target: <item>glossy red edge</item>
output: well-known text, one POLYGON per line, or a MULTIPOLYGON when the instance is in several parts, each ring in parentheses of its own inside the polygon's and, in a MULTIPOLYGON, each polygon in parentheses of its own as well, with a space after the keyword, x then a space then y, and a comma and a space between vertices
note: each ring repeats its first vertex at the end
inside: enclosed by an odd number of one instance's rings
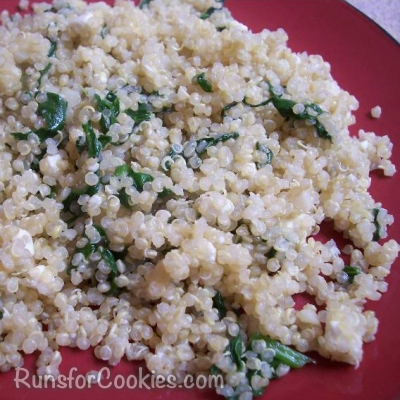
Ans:
MULTIPOLYGON (((320 55, 331 64, 333 75, 340 85, 356 97, 361 105, 356 113, 357 123, 349 129, 354 136, 360 128, 381 135, 389 135, 394 145, 393 161, 400 166, 400 138, 398 134, 398 96, 400 92, 400 81, 397 77, 400 66, 400 47, 378 27, 356 10, 341 0, 228 0, 226 5, 235 17, 256 32, 265 29, 274 30, 282 27, 289 35, 289 46, 295 51, 320 55), (369 115, 369 110, 379 104, 383 110, 382 117, 374 121, 369 115)), ((358 369, 345 365, 317 358, 318 363, 292 372, 287 376, 271 384, 262 398, 280 400, 303 398, 310 400, 400 400, 400 381, 397 368, 400 358, 400 348, 398 344, 398 333, 400 329, 400 302, 396 294, 400 291, 400 262, 396 261, 388 280, 390 289, 379 302, 366 304, 368 308, 375 310, 380 321, 377 340, 364 346, 364 360, 358 369)), ((150 390, 104 389, 95 386, 91 389, 29 389, 23 385, 18 390, 14 383, 15 371, 0 375, 0 399, 5 400, 31 399, 52 400, 80 399, 89 395, 101 400, 117 400, 136 396, 142 399, 199 400, 223 398, 215 395, 213 390, 161 389, 150 390)), ((400 210, 396 207, 400 197, 399 177, 385 178, 378 173, 373 173, 371 192, 377 201, 382 201, 384 206, 394 215, 397 223, 389 229, 389 237, 400 240, 400 210)), ((95 359, 90 351, 84 352, 72 349, 62 349, 63 360, 60 372, 66 375, 75 366, 81 374, 93 369, 98 370, 106 365, 95 359)), ((109 384, 119 373, 126 376, 136 373, 143 364, 131 363, 125 360, 118 367, 110 368, 112 377, 104 383, 109 384)), ((1 0, 0 9, 16 10, 18 0, 1 0)), ((35 356, 27 356, 25 366, 33 373, 35 356)), ((337 238, 329 224, 323 232, 327 239, 333 235, 337 238)))

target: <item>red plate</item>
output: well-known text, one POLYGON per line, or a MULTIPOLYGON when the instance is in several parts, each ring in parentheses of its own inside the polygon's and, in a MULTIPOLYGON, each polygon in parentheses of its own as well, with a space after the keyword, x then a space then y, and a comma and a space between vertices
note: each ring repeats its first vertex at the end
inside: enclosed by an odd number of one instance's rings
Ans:
MULTIPOLYGON (((289 35, 289 46, 296 51, 322 55, 325 60, 331 63, 333 75, 341 86, 357 97, 360 102, 360 109, 356 112, 357 124, 350 129, 355 134, 359 128, 374 131, 381 135, 389 135, 395 146, 393 160, 400 166, 399 106, 400 82, 398 75, 400 68, 400 56, 399 45, 376 25, 343 1, 299 0, 228 0, 227 5, 237 19, 251 27, 256 32, 266 28, 272 30, 283 27, 289 35), (382 117, 377 121, 369 117, 369 110, 378 104, 383 108, 382 117)), ((400 290, 400 262, 396 262, 389 278, 389 291, 380 302, 367 305, 375 311, 381 322, 376 341, 366 345, 364 359, 361 365, 357 370, 350 366, 318 359, 318 365, 293 371, 287 376, 271 384, 263 398, 278 400, 305 398, 309 400, 400 400, 400 382, 398 370, 400 359, 400 301, 398 297, 400 290)), ((144 400, 166 399, 179 400, 223 399, 214 394, 214 390, 157 389, 153 390, 105 389, 95 387, 90 390, 66 389, 29 389, 25 387, 17 389, 14 382, 15 371, 0 375, 0 396, 1 400, 22 399, 59 400, 82 399, 89 395, 101 400, 115 400, 138 396, 144 400)), ((389 229, 389 237, 400 240, 400 208, 395 207, 400 199, 400 183, 398 177, 387 179, 376 174, 373 178, 372 193, 395 217, 397 224, 389 229)), ((89 351, 85 353, 64 348, 61 373, 67 375, 72 367, 78 367, 80 372, 74 372, 74 376, 92 369, 99 369, 105 365, 96 360, 89 351)), ((136 372, 141 365, 125 361, 111 370, 111 382, 119 373, 127 376, 136 372)), ((0 7, 14 11, 18 0, 2 0, 0 7)), ((34 358, 28 357, 25 364, 33 372, 34 358)))

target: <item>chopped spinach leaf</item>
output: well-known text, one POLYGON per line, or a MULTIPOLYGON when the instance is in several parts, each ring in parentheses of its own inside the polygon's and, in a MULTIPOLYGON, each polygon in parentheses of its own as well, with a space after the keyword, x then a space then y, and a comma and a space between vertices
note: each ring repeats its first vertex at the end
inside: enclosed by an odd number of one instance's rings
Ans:
POLYGON ((112 143, 112 138, 110 136, 104 135, 100 135, 98 139, 101 144, 102 148, 104 148, 110 143, 112 143))
POLYGON ((49 71, 51 69, 52 65, 51 63, 48 63, 44 69, 40 71, 39 70, 40 76, 38 80, 38 87, 42 86, 41 85, 41 82, 44 75, 46 75, 49 71))
POLYGON ((248 349, 251 349, 252 342, 256 340, 262 340, 266 343, 267 347, 275 350, 275 356, 276 360, 280 362, 293 368, 298 368, 302 367, 308 363, 314 363, 314 360, 307 356, 301 353, 296 351, 285 345, 276 340, 274 340, 257 332, 252 335, 247 346, 248 349))
POLYGON ((97 110, 102 114, 100 120, 100 126, 103 134, 106 134, 109 130, 111 125, 117 123, 117 118, 120 112, 120 103, 118 97, 112 92, 108 92, 104 99, 103 99, 98 95, 96 93, 95 97, 97 105, 97 110))
POLYGON ((208 93, 213 92, 212 84, 206 79, 205 74, 206 73, 202 73, 194 77, 197 83, 204 91, 208 93))
POLYGON ((45 119, 46 125, 46 129, 50 131, 55 131, 63 129, 65 125, 66 119, 66 112, 68 103, 62 97, 57 94, 49 92, 45 92, 47 97, 45 101, 38 104, 37 115, 45 119))
POLYGON ((50 40, 52 39, 48 39, 50 42, 50 46, 48 54, 48 57, 53 57, 55 55, 57 48, 57 42, 55 41, 50 40))
POLYGON ((88 146, 88 153, 90 158, 94 158, 99 157, 102 148, 102 144, 101 143, 97 137, 93 129, 92 122, 89 120, 87 123, 82 125, 84 131, 86 135, 86 142, 88 146))
POLYGON ((197 140, 197 146, 196 151, 199 156, 203 155, 209 147, 214 146, 221 142, 224 142, 230 139, 237 139, 240 135, 236 132, 232 133, 229 133, 223 134, 219 136, 213 137, 208 137, 197 140))
POLYGON ((226 115, 226 112, 237 105, 238 104, 240 103, 237 102, 233 102, 229 104, 224 107, 223 108, 221 112, 221 118, 224 119, 226 115))
POLYGON ((209 18, 214 12, 220 10, 220 8, 210 7, 204 12, 200 15, 200 18, 204 20, 209 18))
POLYGON ((213 298, 213 307, 217 309, 218 311, 219 318, 222 319, 225 317, 227 312, 224 300, 220 292, 218 291, 216 291, 216 293, 213 298))
POLYGON ((50 191, 49 195, 45 196, 52 199, 55 199, 57 195, 56 187, 54 186, 50 186, 50 191))
POLYGON ((102 248, 104 249, 101 250, 101 254, 105 263, 109 267, 111 272, 116 275, 118 274, 118 272, 115 259, 114 256, 110 250, 102 248))
POLYGON ((34 132, 23 133, 19 132, 12 132, 11 135, 17 140, 28 140, 28 136, 34 132))
POLYGON ((245 97, 243 101, 243 105, 244 103, 245 105, 250 107, 253 108, 264 106, 268 104, 273 100, 270 99, 266 100, 257 104, 252 104, 247 102, 246 97, 245 97))
POLYGON ((232 338, 229 342, 229 348, 230 356, 233 362, 236 364, 238 371, 242 371, 243 369, 243 365, 244 363, 242 359, 242 355, 244 350, 244 345, 241 337, 240 334, 235 337, 232 338))
POLYGON ((277 252, 273 246, 266 254, 266 256, 268 259, 273 258, 274 258, 277 252))
POLYGON ((379 208, 374 208, 372 211, 374 226, 375 224, 375 231, 373 235, 373 241, 378 241, 380 240, 382 236, 381 227, 377 219, 379 214, 380 210, 379 208))
POLYGON ((98 192, 100 188, 100 183, 96 184, 98 185, 90 186, 86 185, 83 187, 79 189, 72 189, 70 193, 64 201, 63 200, 64 211, 68 211, 71 212, 71 205, 77 201, 81 195, 87 195, 92 196, 98 192))
POLYGON ((294 101, 277 97, 273 97, 271 100, 272 103, 282 117, 287 118, 292 118, 296 120, 308 120, 313 122, 317 132, 317 134, 320 138, 327 139, 332 142, 332 137, 326 130, 322 124, 318 120, 319 116, 325 113, 318 105, 312 103, 304 104, 304 111, 298 114, 294 113, 293 108, 297 103, 294 101), (314 116, 309 113, 308 109, 312 110, 318 115, 314 116))
POLYGON ((269 164, 271 164, 273 157, 274 156, 272 151, 267 146, 263 145, 261 145, 258 141, 256 144, 256 150, 261 152, 265 154, 266 156, 266 161, 263 163, 258 163, 256 164, 258 169, 259 169, 269 164))
POLYGON ((43 143, 46 139, 51 138, 52 138, 58 133, 55 131, 48 130, 44 128, 41 128, 33 132, 39 139, 40 143, 43 143))
POLYGON ((139 4, 139 8, 141 9, 145 9, 143 8, 148 7, 152 0, 141 0, 139 4))
POLYGON ((107 36, 109 32, 109 27, 108 29, 107 24, 104 24, 101 30, 100 35, 103 40, 104 40, 106 36, 107 36))
POLYGON ((135 128, 145 121, 149 121, 151 118, 151 113, 145 103, 139 103, 138 105, 138 109, 135 111, 131 109, 129 109, 125 110, 125 112, 129 117, 133 119, 134 123, 134 128, 135 128))
POLYGON ((353 283, 354 281, 355 276, 356 276, 361 273, 361 269, 357 267, 353 266, 346 266, 343 270, 348 276, 348 281, 349 283, 353 283))
POLYGON ((220 375, 222 373, 221 369, 220 369, 214 365, 212 365, 212 367, 210 369, 210 374, 213 375, 220 375))
POLYGON ((172 195, 174 193, 169 189, 164 187, 162 191, 158 194, 158 198, 165 198, 172 195))
POLYGON ((133 179, 133 184, 138 191, 141 192, 143 191, 143 187, 146 182, 151 182, 155 179, 150 175, 145 173, 134 172, 130 167, 126 165, 122 165, 122 166, 117 167, 115 171, 115 176, 120 177, 124 175, 128 176, 133 179))

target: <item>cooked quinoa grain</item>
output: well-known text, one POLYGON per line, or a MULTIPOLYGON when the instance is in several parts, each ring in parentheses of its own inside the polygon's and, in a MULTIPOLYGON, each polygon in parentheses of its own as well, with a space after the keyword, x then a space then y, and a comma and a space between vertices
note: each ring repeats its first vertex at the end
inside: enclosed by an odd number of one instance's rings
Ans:
MULTIPOLYGON (((57 376, 63 346, 91 349, 96 357, 114 366, 125 356, 130 360, 142 360, 157 374, 175 374, 181 381, 186 373, 204 373, 213 368, 225 376, 226 385, 218 393, 248 399, 272 379, 287 374, 293 365, 273 361, 284 343, 302 352, 314 350, 331 359, 358 365, 363 357, 363 343, 374 339, 379 323, 373 311, 363 309, 366 300, 378 300, 387 289, 385 280, 400 248, 394 240, 384 240, 393 218, 368 192, 371 170, 380 169, 390 177, 396 172, 390 160, 392 145, 389 138, 362 131, 355 138, 348 134, 359 102, 339 87, 330 74, 330 66, 319 56, 293 53, 288 47, 285 31, 253 33, 232 18, 219 0, 153 0, 136 7, 133 2, 118 0, 113 8, 103 3, 54 0, 53 4, 33 4, 34 13, 23 17, 2 12, 0 31, 0 283, 0 371, 23 366, 23 355, 39 351, 37 374, 57 376), (323 220, 332 220, 336 229, 352 242, 343 252, 352 258, 347 267, 334 240, 322 242, 316 235, 323 220), (307 292, 316 302, 296 309, 294 295, 307 292), (255 331, 279 342, 248 339, 255 331)), ((300 367, 310 360, 297 355, 300 367)))

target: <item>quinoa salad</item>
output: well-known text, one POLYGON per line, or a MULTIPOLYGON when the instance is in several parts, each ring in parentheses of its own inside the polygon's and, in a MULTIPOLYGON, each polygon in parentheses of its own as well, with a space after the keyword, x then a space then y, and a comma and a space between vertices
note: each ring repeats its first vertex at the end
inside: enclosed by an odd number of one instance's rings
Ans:
MULTIPOLYGON (((222 375, 224 383, 216 392, 232 400, 247 400, 263 394, 271 381, 313 361, 306 352, 314 351, 327 358, 357 366, 363 359, 363 344, 374 340, 379 321, 366 302, 379 300, 388 287, 385 281, 400 248, 386 233, 394 218, 369 194, 370 172, 379 168, 385 176, 393 176, 396 168, 390 161, 392 146, 389 138, 360 130, 356 137, 348 134, 359 102, 339 86, 330 73, 330 65, 319 56, 292 52, 287 46, 288 37, 283 30, 254 33, 231 17, 222 0, 142 0, 140 4, 125 0, 117 0, 113 7, 101 2, 87 4, 80 0, 54 0, 52 4, 33 3, 33 11, 23 16, 2 11, 0 35, 0 372, 23 366, 25 354, 37 353, 37 375, 58 378, 63 346, 85 349, 114 367, 123 359, 143 361, 152 373, 183 381, 186 375, 222 375), (332 240, 322 240, 317 236, 322 222, 330 221, 349 243, 341 248, 332 240), (312 301, 299 307, 296 296, 306 294, 312 301)), ((378 106, 370 113, 378 119, 382 109, 378 106)))

